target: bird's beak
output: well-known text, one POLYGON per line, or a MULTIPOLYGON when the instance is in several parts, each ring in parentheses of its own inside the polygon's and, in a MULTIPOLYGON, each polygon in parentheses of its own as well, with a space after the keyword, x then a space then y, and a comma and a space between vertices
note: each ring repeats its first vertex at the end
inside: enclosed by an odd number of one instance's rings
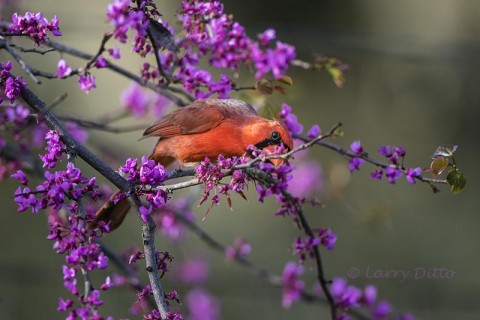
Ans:
MULTIPOLYGON (((268 146, 263 149, 263 150, 267 156, 279 154, 277 152, 277 146, 268 146)), ((283 161, 285 160, 278 158, 272 158, 268 160, 273 164, 273 165, 277 167, 285 162, 283 161)))

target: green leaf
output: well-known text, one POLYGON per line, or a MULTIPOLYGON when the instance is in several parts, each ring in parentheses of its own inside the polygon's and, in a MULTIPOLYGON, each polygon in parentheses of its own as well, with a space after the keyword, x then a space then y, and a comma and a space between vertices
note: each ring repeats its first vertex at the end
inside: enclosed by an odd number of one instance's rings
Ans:
POLYGON ((343 73, 340 69, 333 67, 329 68, 328 67, 328 72, 329 72, 335 84, 338 88, 342 88, 345 83, 345 79, 343 73))
POLYGON ((261 94, 266 95, 270 95, 273 93, 273 89, 274 89, 272 84, 271 81, 270 81, 266 79, 260 79, 256 84, 256 88, 261 94))
POLYGON ((449 172, 446 178, 447 181, 451 188, 451 192, 454 193, 458 193, 462 191, 466 184, 466 178, 463 173, 458 170, 457 168, 452 168, 449 172))
POLYGON ((293 81, 291 77, 287 75, 282 75, 281 77, 277 79, 277 81, 287 85, 291 86, 293 85, 293 81))
POLYGON ((432 162, 430 166, 430 169, 433 175, 439 175, 448 167, 449 161, 447 158, 441 156, 437 156, 432 162))
POLYGON ((432 156, 432 158, 441 157, 449 157, 453 156, 454 152, 457 150, 458 146, 458 145, 449 144, 445 144, 438 147, 432 156))

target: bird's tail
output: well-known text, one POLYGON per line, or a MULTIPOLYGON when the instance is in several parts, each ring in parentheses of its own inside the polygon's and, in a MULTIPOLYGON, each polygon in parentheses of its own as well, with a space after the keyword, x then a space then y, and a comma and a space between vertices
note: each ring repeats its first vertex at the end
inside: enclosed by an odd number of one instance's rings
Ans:
MULTIPOLYGON (((98 222, 103 221, 106 223, 110 223, 109 228, 111 232, 116 229, 121 225, 125 218, 131 207, 129 201, 125 198, 115 202, 115 201, 120 195, 121 191, 116 191, 110 198, 96 213, 95 220, 90 224, 90 228, 96 228, 98 222)), ((161 164, 165 167, 169 165, 175 161, 175 159, 171 157, 167 157, 155 155, 155 151, 149 158, 155 160, 156 162, 161 164)))
POLYGON ((90 227, 95 228, 98 224, 98 222, 103 221, 106 223, 110 223, 109 228, 111 232, 120 226, 124 220, 131 207, 129 201, 125 198, 120 200, 116 202, 114 200, 120 196, 121 192, 119 189, 118 191, 114 193, 106 203, 96 212, 96 216, 90 227))

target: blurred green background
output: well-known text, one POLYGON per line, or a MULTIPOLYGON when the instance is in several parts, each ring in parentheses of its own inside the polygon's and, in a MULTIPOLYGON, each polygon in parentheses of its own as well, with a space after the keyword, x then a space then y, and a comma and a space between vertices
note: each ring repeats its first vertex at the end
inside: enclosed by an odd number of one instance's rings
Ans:
MULTIPOLYGON (((370 181, 369 174, 374 168, 368 165, 350 177, 345 159, 327 149, 316 148, 311 154, 323 165, 324 192, 319 196, 326 208, 307 208, 307 215, 314 227, 331 227, 338 236, 336 250, 323 253, 327 277, 348 276, 353 269, 360 273, 350 281, 360 286, 370 283, 378 286, 380 299, 387 299, 399 310, 412 312, 419 319, 478 319, 480 312, 477 296, 480 289, 479 204, 478 169, 479 104, 480 2, 467 0, 383 1, 318 1, 224 0, 226 8, 253 36, 269 27, 276 29, 279 40, 295 45, 299 58, 308 60, 313 52, 333 55, 351 66, 344 89, 337 89, 327 74, 293 70, 294 87, 288 90, 287 95, 268 98, 271 104, 290 103, 307 129, 316 122, 325 130, 340 120, 344 125, 345 137, 334 142, 347 146, 358 138, 373 156, 382 144, 403 145, 407 151, 407 165, 427 167, 437 145, 452 143, 460 145, 455 159, 469 181, 462 194, 453 195, 444 186, 440 194, 433 194, 426 184, 409 185, 403 178, 394 187, 385 181, 370 181), (415 268, 425 269, 446 268, 456 273, 449 279, 414 279, 415 268), (410 272, 410 276, 402 283, 399 278, 367 279, 367 270, 392 270, 410 272)), ((45 238, 48 234, 44 214, 17 213, 11 197, 18 183, 6 180, 1 182, 0 249, 0 319, 46 319, 63 318, 55 311, 58 296, 68 296, 62 285, 61 266, 64 258, 54 253, 45 238)), ((171 250, 178 260, 191 255, 201 255, 209 258, 211 270, 207 289, 221 301, 221 314, 224 319, 328 319, 328 308, 299 303, 288 310, 281 309, 281 292, 235 264, 226 264, 223 256, 207 248, 192 234, 181 248, 175 248, 158 237, 157 248, 171 250)), ((215 208, 200 226, 215 238, 229 245, 241 234, 253 245, 251 260, 279 275, 287 261, 296 259, 291 254, 291 242, 298 232, 288 219, 274 217, 275 204, 258 205, 252 192, 248 203, 235 196, 233 214, 225 208, 215 208)), ((106 1, 44 1, 18 1, 18 12, 41 10, 50 20, 56 13, 64 36, 56 40, 91 53, 96 52, 103 33, 111 29, 105 18, 106 1)), ((79 90, 73 78, 66 81, 47 80, 31 89, 47 102, 68 91, 68 99, 55 109, 58 114, 79 116, 91 119, 119 108, 119 94, 129 81, 107 71, 94 71, 98 88, 87 95, 79 90)), ((149 140, 137 141, 142 132, 118 135, 92 131, 89 147, 95 151, 121 149, 121 155, 115 158, 101 153, 116 168, 126 157, 148 154, 155 141, 149 140)), ((112 314, 117 318, 128 317, 128 307, 135 298, 134 293, 126 289, 114 289, 104 294, 106 304, 103 314, 112 314)), ((131 216, 121 230, 108 236, 105 242, 115 249, 123 250, 133 243, 140 245, 139 221, 131 216)), ((59 54, 44 57, 28 57, 28 61, 55 72, 59 54)), ((127 47, 122 47, 123 65, 134 71, 141 65, 127 47)), ((180 5, 175 1, 162 1, 157 4, 168 21, 180 5)), ((313 283, 314 269, 307 264, 305 279, 313 283)), ((178 289, 181 295, 187 292, 165 280, 166 290, 178 289)), ((79 66, 81 61, 65 56, 71 66, 79 66)), ((207 208, 195 209, 199 222, 207 208)), ((12 13, 6 9, 2 9, 4 19, 12 13)), ((6 53, 0 52, 1 61, 5 61, 6 53)))

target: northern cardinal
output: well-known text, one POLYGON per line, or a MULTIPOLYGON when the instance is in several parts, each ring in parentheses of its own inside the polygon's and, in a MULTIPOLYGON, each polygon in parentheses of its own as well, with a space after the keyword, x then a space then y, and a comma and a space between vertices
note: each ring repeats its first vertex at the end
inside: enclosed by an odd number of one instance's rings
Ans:
MULTIPOLYGON (((284 144, 287 150, 291 150, 293 146, 293 141, 286 128, 278 120, 271 120, 260 117, 252 106, 240 100, 232 99, 208 99, 204 100, 198 100, 187 106, 165 116, 146 129, 142 136, 147 137, 160 137, 150 157, 165 167, 177 160, 181 166, 202 161, 207 157, 214 160, 221 154, 226 157, 239 156, 245 155, 247 147, 251 145, 263 150, 267 155, 273 154, 279 145, 284 144)), ((118 191, 97 213, 94 225, 99 221, 111 222, 110 230, 116 229, 122 222, 131 206, 127 200, 121 200, 114 205, 113 199, 121 191, 118 191)), ((284 161, 280 159, 269 159, 276 167, 284 161)))

